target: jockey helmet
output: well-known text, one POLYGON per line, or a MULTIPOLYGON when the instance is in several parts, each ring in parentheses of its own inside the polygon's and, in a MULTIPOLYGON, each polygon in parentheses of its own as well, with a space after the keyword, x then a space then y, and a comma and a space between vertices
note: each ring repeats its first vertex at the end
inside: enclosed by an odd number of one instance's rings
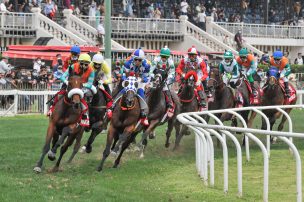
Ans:
POLYGON ((91 63, 91 58, 89 54, 85 53, 80 55, 78 61, 79 59, 80 64, 82 62, 87 63, 91 63))
POLYGON ((99 54, 95 54, 93 57, 92 62, 98 64, 102 64, 104 62, 104 58, 102 54, 98 53, 99 54))
POLYGON ((233 59, 233 53, 230 51, 226 51, 224 54, 224 62, 226 65, 230 65, 233 59))
POLYGON ((194 47, 196 46, 192 46, 192 47, 188 49, 188 55, 198 55, 198 52, 196 48, 194 47))
POLYGON ((248 50, 246 48, 242 48, 239 52, 239 56, 242 57, 247 57, 248 55, 248 50))
POLYGON ((145 54, 143 50, 140 48, 136 50, 135 50, 133 54, 133 58, 136 59, 142 59, 142 61, 145 57, 145 54))
POLYGON ((169 57, 170 57, 171 53, 170 49, 166 46, 160 50, 160 56, 169 57))
POLYGON ((76 46, 73 46, 70 50, 71 53, 76 53, 78 56, 81 52, 80 47, 75 45, 76 46))
POLYGON ((283 55, 282 51, 276 51, 273 53, 273 57, 276 61, 276 59, 280 59, 278 60, 282 59, 283 55))

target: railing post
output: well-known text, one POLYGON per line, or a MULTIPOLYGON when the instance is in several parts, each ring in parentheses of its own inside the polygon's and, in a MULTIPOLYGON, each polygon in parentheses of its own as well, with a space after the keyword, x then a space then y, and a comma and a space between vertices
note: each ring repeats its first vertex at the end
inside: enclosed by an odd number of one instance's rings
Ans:
POLYGON ((207 16, 206 19, 206 32, 210 34, 214 33, 213 32, 213 23, 214 23, 211 16, 207 16))
POLYGON ((40 27, 39 23, 38 14, 41 13, 41 9, 38 7, 34 7, 30 10, 34 13, 34 17, 33 15, 34 19, 35 29, 38 29, 40 27))
POLYGON ((17 115, 18 111, 18 92, 16 89, 14 96, 14 115, 17 115))
POLYGON ((185 35, 187 34, 187 27, 186 22, 188 18, 186 15, 181 15, 179 19, 180 19, 181 24, 180 28, 182 33, 185 35))

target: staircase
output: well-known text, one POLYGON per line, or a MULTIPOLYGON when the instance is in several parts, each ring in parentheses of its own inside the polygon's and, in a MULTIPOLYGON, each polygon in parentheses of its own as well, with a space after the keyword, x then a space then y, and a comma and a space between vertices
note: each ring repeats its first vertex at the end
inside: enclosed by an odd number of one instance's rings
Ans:
MULTIPOLYGON (((71 10, 67 9, 66 8, 63 12, 64 16, 66 19, 66 29, 69 30, 75 34, 79 37, 86 41, 86 44, 89 45, 94 46, 99 43, 98 38, 98 33, 96 29, 82 20, 77 17, 78 16, 73 15, 71 10)), ((113 40, 111 40, 111 44, 113 49, 122 50, 126 50, 126 48, 121 45, 113 40)))
MULTIPOLYGON (((214 36, 219 40, 222 41, 226 40, 227 46, 228 45, 236 49, 236 44, 234 40, 235 35, 219 25, 212 21, 210 17, 207 17, 207 25, 206 25, 208 33, 213 35, 214 36), (225 38, 226 36, 226 39, 225 38)), ((264 55, 263 54, 263 52, 259 50, 247 42, 245 42, 247 41, 243 42, 243 47, 248 49, 250 52, 255 53, 256 53, 260 56, 264 55)))
POLYGON ((42 14, 40 8, 33 8, 32 11, 34 13, 36 21, 36 25, 38 32, 37 31, 37 36, 38 40, 42 37, 49 37, 53 38, 46 44, 49 45, 64 45, 62 46, 71 45, 76 45, 74 44, 81 45, 85 45, 88 43, 87 42, 79 37, 53 21, 42 14))

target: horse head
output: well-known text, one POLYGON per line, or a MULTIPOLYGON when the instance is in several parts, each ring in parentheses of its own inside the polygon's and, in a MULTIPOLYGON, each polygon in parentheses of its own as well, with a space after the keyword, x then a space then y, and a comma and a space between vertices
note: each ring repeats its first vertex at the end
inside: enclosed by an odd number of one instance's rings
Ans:
POLYGON ((194 71, 189 71, 188 73, 187 71, 187 75, 186 73, 184 80, 185 78, 185 82, 186 86, 190 87, 194 87, 194 86, 198 79, 197 73, 194 71))
POLYGON ((124 93, 122 100, 123 98, 124 105, 128 108, 130 108, 134 106, 137 92, 138 86, 139 88, 139 83, 136 78, 136 77, 133 76, 129 76, 126 80, 122 82, 122 85, 126 91, 125 95, 124 93))
POLYGON ((165 70, 161 69, 156 69, 154 72, 155 75, 152 81, 152 88, 158 88, 162 86, 164 81, 165 76, 166 78, 166 74, 165 70))
POLYGON ((217 68, 211 68, 210 71, 209 75, 209 79, 207 83, 207 87, 210 93, 208 96, 209 97, 214 97, 215 93, 215 89, 223 82, 219 72, 219 69, 217 68))
POLYGON ((273 86, 277 84, 277 80, 278 81, 280 76, 278 68, 274 67, 270 67, 267 73, 268 80, 268 84, 271 86, 273 86))
POLYGON ((67 89, 68 93, 68 97, 72 104, 74 109, 79 109, 80 107, 81 100, 84 96, 84 94, 82 90, 82 78, 78 76, 72 74, 69 76, 67 89))

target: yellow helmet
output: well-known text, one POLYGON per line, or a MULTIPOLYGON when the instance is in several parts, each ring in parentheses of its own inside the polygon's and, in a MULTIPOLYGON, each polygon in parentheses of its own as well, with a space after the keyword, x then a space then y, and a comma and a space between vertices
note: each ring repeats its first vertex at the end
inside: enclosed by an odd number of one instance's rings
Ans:
POLYGON ((78 59, 79 62, 83 61, 86 62, 91 63, 91 58, 89 54, 83 53, 82 55, 81 53, 78 59))

